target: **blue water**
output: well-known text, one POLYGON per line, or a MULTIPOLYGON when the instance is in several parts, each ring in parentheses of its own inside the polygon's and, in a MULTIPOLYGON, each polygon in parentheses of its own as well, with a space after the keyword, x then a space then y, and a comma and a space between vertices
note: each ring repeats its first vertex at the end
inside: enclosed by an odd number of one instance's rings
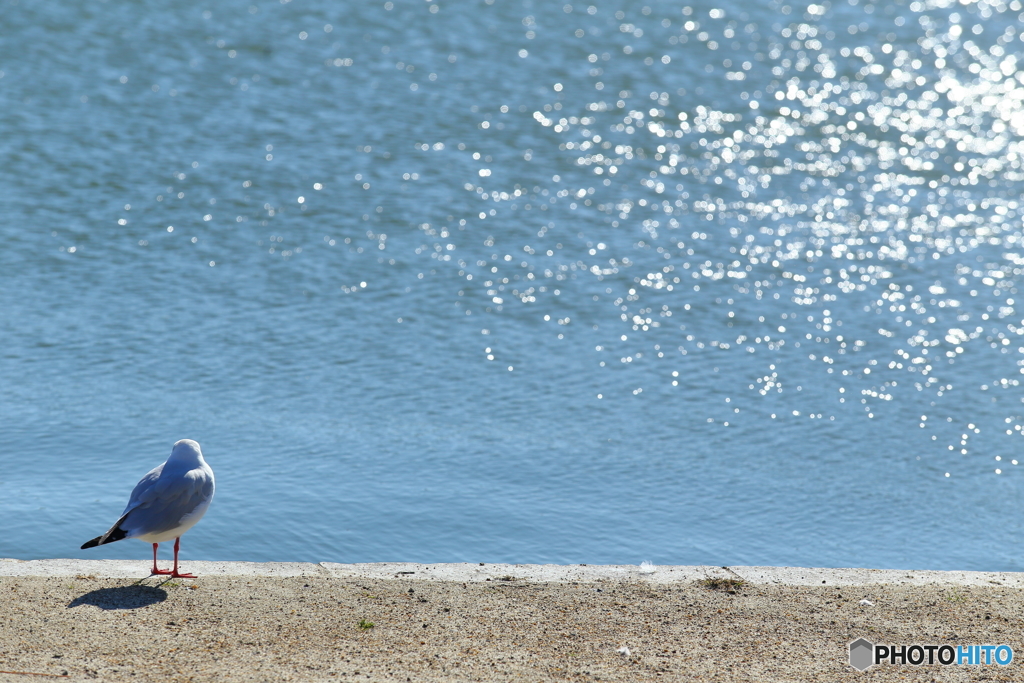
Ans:
POLYGON ((1018 298, 1024 263, 1024 86, 1021 2, 849 2, 814 5, 761 2, 570 4, 526 0, 343 2, 80 3, 1 0, 0 50, 0 557, 146 558, 147 548, 130 541, 84 552, 77 547, 116 520, 134 483, 182 438, 197 439, 217 476, 218 494, 206 518, 182 540, 184 559, 241 560, 743 564, 1021 570, 1024 322, 1018 298))

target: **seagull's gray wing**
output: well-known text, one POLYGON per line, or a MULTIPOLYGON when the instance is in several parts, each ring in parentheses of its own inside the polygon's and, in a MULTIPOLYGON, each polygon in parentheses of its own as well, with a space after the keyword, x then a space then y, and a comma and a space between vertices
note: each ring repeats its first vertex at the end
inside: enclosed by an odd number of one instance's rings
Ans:
POLYGON ((146 474, 137 484, 132 492, 128 503, 121 516, 104 534, 86 542, 81 548, 84 549, 118 541, 128 537, 132 535, 130 529, 123 526, 132 511, 139 507, 154 488, 161 475, 164 465, 163 463, 146 474))
POLYGON ((214 481, 200 468, 180 472, 152 471, 139 483, 132 495, 132 501, 136 503, 126 514, 121 524, 130 536, 154 534, 172 530, 179 526, 184 518, 196 510, 213 495, 214 481), (144 486, 149 478, 155 474, 155 480, 144 486))
POLYGON ((122 514, 122 517, 141 504, 149 495, 159 480, 165 464, 166 463, 162 463, 150 471, 139 481, 132 491, 129 501, 122 514))

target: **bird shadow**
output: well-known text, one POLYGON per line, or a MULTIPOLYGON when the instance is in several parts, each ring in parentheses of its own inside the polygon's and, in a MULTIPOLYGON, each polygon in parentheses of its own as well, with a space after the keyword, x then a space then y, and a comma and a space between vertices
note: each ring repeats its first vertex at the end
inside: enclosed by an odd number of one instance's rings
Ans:
POLYGON ((169 595, 164 589, 156 587, 135 584, 133 585, 99 589, 83 594, 68 604, 67 608, 73 608, 82 605, 92 605, 104 610, 137 609, 165 601, 169 595))

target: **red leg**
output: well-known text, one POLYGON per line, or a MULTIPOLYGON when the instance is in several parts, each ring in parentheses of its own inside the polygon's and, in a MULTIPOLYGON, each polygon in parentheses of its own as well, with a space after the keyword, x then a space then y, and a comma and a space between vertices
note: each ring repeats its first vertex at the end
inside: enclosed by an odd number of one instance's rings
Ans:
POLYGON ((173 570, 171 573, 171 578, 196 578, 196 576, 192 574, 187 574, 179 573, 178 566, 178 557, 180 542, 180 537, 175 539, 174 550, 174 561, 173 570))
POLYGON ((158 543, 153 543, 153 566, 151 572, 152 575, 163 575, 172 573, 168 570, 159 570, 157 567, 157 555, 158 543))

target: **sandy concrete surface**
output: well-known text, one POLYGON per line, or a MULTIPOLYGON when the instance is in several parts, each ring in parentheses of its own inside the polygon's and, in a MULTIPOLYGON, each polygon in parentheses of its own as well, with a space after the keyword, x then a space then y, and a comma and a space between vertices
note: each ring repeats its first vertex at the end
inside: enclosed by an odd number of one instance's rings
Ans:
POLYGON ((144 562, 55 560, 32 563, 0 560, 0 672, 0 681, 42 680, 66 674, 69 679, 200 681, 510 681, 514 680, 695 681, 927 681, 1024 680, 1020 575, 781 568, 732 568, 542 567, 526 565, 384 565, 184 563, 183 569, 201 574, 195 580, 138 579, 147 573, 144 562), (848 643, 862 636, 876 643, 1007 644, 1015 649, 1015 661, 1008 666, 875 666, 862 674, 848 665, 848 643))

